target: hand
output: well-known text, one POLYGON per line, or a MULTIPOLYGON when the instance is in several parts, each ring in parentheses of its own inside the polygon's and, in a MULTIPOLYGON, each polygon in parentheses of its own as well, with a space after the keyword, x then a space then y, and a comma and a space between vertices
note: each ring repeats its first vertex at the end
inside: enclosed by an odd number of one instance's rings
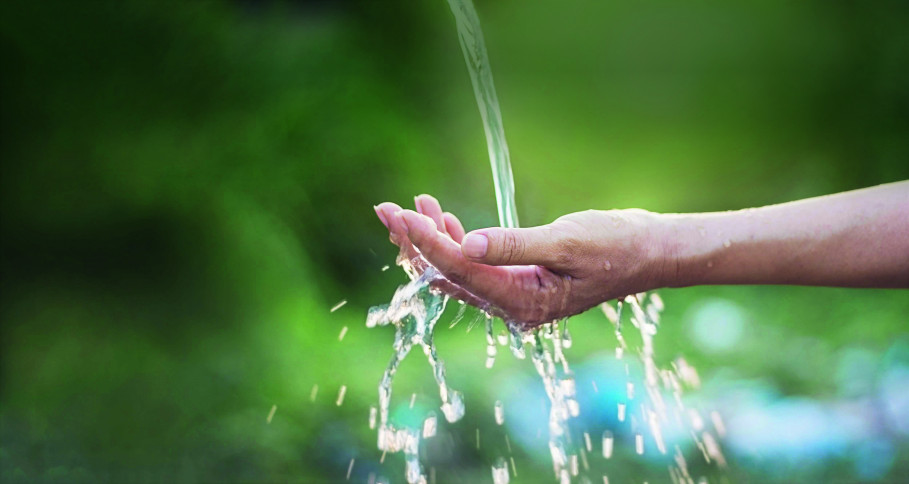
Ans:
POLYGON ((547 225, 520 229, 488 228, 466 234, 460 221, 451 213, 443 213, 438 201, 427 194, 416 197, 417 212, 402 209, 398 205, 387 202, 376 207, 376 213, 389 230, 391 241, 400 247, 402 256, 414 261, 414 269, 420 273, 429 262, 447 278, 438 285, 443 291, 502 318, 530 327, 579 313, 604 301, 657 287, 663 267, 661 246, 652 235, 658 224, 657 215, 641 210, 601 211, 593 210, 566 215, 547 225))

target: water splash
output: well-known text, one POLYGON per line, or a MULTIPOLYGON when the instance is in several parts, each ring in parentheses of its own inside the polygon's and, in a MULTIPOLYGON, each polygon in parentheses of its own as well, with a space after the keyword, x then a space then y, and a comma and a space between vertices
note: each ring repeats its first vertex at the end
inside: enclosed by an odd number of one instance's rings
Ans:
MULTIPOLYGON (((389 305, 373 307, 369 311, 366 324, 368 328, 390 325, 395 327, 394 351, 379 386, 378 429, 378 448, 386 453, 404 452, 406 465, 405 475, 409 484, 426 482, 419 459, 419 443, 421 434, 426 435, 429 428, 435 433, 435 415, 426 418, 434 423, 425 422, 421 429, 395 427, 389 420, 389 411, 392 393, 392 383, 399 365, 415 345, 419 345, 427 357, 440 392, 441 404, 440 408, 448 422, 455 422, 463 416, 465 410, 462 395, 457 391, 451 390, 447 383, 444 363, 438 356, 433 336, 436 323, 444 310, 448 298, 430 287, 431 282, 442 277, 431 267, 426 267, 423 273, 397 289, 389 305)), ((411 277, 416 274, 412 261, 398 260, 411 277)))
MULTIPOLYGON (((655 363, 654 338, 658 331, 664 303, 657 293, 639 293, 625 298, 617 303, 614 309, 608 302, 601 305, 603 312, 614 325, 618 348, 626 349, 627 345, 622 335, 621 325, 623 306, 631 309, 630 321, 640 334, 640 347, 636 351, 644 372, 642 395, 632 401, 635 396, 634 384, 629 380, 627 384, 628 403, 618 403, 618 421, 623 422, 626 416, 626 407, 635 406, 631 418, 631 429, 635 434, 635 452, 641 456, 646 450, 642 428, 646 430, 660 454, 668 454, 663 431, 674 421, 685 428, 707 464, 712 464, 725 469, 726 461, 718 441, 725 430, 721 417, 715 410, 709 414, 714 429, 708 429, 699 409, 687 407, 682 395, 688 389, 697 389, 701 383, 696 370, 681 357, 672 362, 669 368, 661 368, 655 363)), ((670 477, 676 482, 693 482, 688 472, 687 463, 677 445, 673 464, 669 468, 670 477)), ((606 450, 604 436, 604 458, 606 450)))

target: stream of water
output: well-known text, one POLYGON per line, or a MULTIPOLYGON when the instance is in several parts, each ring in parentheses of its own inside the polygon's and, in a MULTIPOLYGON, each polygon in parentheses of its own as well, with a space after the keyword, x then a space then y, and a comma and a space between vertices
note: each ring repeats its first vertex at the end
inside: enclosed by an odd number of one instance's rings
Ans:
MULTIPOLYGON (((418 427, 397 427, 389 419, 393 380, 399 364, 417 344, 427 357, 439 390, 442 412, 449 423, 457 422, 465 413, 462 394, 448 386, 444 362, 438 356, 434 341, 434 329, 450 298, 430 287, 430 283, 442 276, 423 259, 409 260, 399 256, 397 262, 409 276, 410 282, 398 288, 389 304, 370 309, 366 327, 391 325, 395 327, 394 352, 379 385, 378 409, 371 409, 370 426, 378 425, 378 448, 385 453, 405 452, 405 477, 410 484, 427 482, 419 457, 420 440, 435 435, 436 421, 433 413, 418 427)), ((658 329, 663 303, 657 294, 640 293, 625 298, 614 306, 605 303, 600 307, 613 325, 617 341, 616 358, 623 359, 629 349, 622 332, 622 308, 631 308, 630 321, 640 333, 640 348, 632 348, 644 369, 643 394, 636 398, 634 384, 629 375, 626 402, 618 404, 617 412, 620 423, 629 415, 637 454, 644 454, 644 431, 662 455, 668 452, 662 429, 671 422, 683 423, 705 460, 724 467, 725 462, 717 440, 722 434, 722 423, 718 414, 712 413, 710 427, 697 409, 687 408, 682 398, 684 390, 699 385, 696 371, 680 358, 667 369, 659 368, 654 360, 653 339, 658 329)), ((572 428, 571 422, 581 411, 576 395, 576 382, 564 352, 572 343, 566 320, 552 322, 524 332, 519 325, 506 321, 512 355, 524 360, 528 352, 534 368, 540 377, 549 401, 548 444, 555 480, 566 484, 582 473, 579 461, 588 470, 588 453, 593 449, 589 434, 572 428)), ((514 184, 502 119, 478 17, 471 0, 447 0, 456 22, 459 39, 483 122, 493 175, 500 225, 507 228, 519 227, 514 198, 514 184)), ((695 483, 681 449, 675 446, 669 472, 674 483, 695 483)), ((487 343, 486 366, 491 369, 496 359, 496 340, 493 317, 487 316, 485 326, 487 343)), ((499 456, 491 468, 494 484, 506 484, 511 477, 504 456, 499 456)), ((611 458, 615 444, 612 431, 603 434, 603 459, 611 458)), ((496 423, 503 424, 505 410, 499 401, 495 407, 496 423)), ((515 472, 513 457, 508 456, 515 472)))

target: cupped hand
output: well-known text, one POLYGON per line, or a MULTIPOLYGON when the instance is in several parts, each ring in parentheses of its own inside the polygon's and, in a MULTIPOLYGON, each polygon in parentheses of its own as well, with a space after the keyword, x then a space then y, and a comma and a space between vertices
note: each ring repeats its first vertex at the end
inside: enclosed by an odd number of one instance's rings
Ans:
POLYGON ((443 212, 437 200, 429 195, 421 195, 415 198, 417 211, 405 210, 389 201, 375 207, 377 215, 389 230, 391 241, 400 247, 402 257, 410 261, 414 271, 421 273, 430 263, 445 277, 435 285, 450 295, 507 320, 530 327, 580 313, 601 302, 658 287, 664 267, 663 249, 654 235, 660 223, 656 215, 642 210, 585 211, 566 215, 547 225, 520 229, 488 228, 466 233, 460 221, 451 213, 443 212))

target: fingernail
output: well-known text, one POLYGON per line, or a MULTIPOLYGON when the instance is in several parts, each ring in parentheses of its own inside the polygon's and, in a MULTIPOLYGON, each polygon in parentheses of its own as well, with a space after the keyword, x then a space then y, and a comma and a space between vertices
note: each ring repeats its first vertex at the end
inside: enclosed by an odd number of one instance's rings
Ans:
POLYGON ((409 235, 410 228, 405 217, 403 216, 404 210, 397 212, 393 215, 398 218, 399 218, 403 226, 405 233, 409 235))
POLYGON ((462 251, 467 257, 474 258, 481 258, 486 255, 488 247, 488 237, 482 234, 469 234, 462 240, 462 251))
POLYGON ((387 229, 389 225, 385 215, 378 207, 379 206, 374 206, 374 209, 378 217, 383 224, 384 225, 385 225, 387 229))

